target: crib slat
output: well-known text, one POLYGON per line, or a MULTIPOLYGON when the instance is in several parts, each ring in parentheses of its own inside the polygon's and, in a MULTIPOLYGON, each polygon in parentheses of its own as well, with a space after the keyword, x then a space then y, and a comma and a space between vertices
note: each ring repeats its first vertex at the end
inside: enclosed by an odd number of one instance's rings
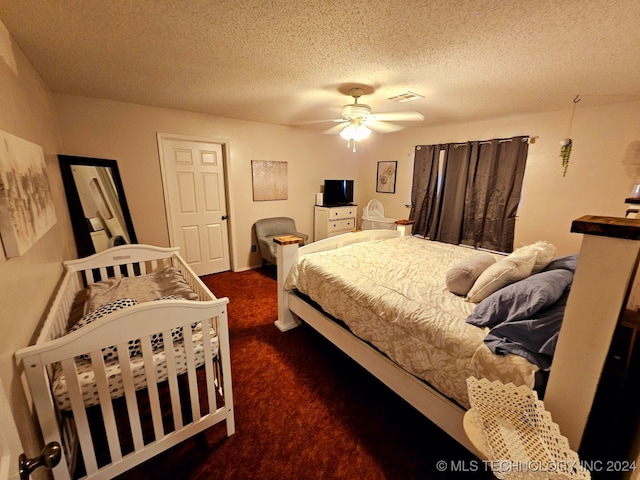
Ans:
MULTIPOLYGON (((197 382, 195 361, 192 331, 191 326, 185 326, 183 329, 183 344, 185 349, 187 368, 187 374, 192 415, 193 422, 200 420, 201 414, 197 382)), ((201 325, 205 324, 207 322, 202 322, 201 325)))
POLYGON ((138 265, 140 271, 140 275, 146 275, 147 271, 147 263, 145 262, 140 262, 136 265, 138 265))
POLYGON ((100 279, 102 281, 103 281, 109 278, 108 273, 106 267, 101 267, 100 269, 99 267, 100 279))
POLYGON ((114 276, 113 278, 119 279, 122 278, 122 273, 119 265, 115 265, 113 268, 114 276))
POLYGON ((96 281, 94 277, 93 271, 91 269, 87 270, 82 270, 82 273, 85 280, 87 286, 91 285, 92 284, 96 281))
MULTIPOLYGON (((217 405, 215 391, 215 381, 214 366, 212 361, 208 360, 205 363, 205 374, 208 396, 209 412, 212 413, 217 410, 217 405)), ((211 319, 202 321, 203 346, 205 359, 214 359, 218 352, 213 352, 212 346, 211 323, 211 319)))
POLYGON ((162 413, 160 407, 159 397, 153 354, 149 336, 143 336, 140 340, 142 353, 144 362, 144 367, 147 384, 147 388, 152 416, 155 437, 156 441, 164 436, 164 430, 162 420, 162 413))
POLYGON ((177 431, 183 428, 183 422, 182 413, 180 405, 180 400, 179 389, 177 379, 177 368, 175 358, 175 354, 172 337, 170 330, 167 330, 162 332, 167 373, 167 378, 168 382, 175 430, 177 431))
POLYGON ((67 385, 72 411, 76 422, 76 426, 78 433, 78 437, 86 469, 88 475, 95 473, 98 469, 96 460, 95 451, 82 396, 77 376, 77 371, 74 358, 62 360, 61 362, 67 385))
POLYGON ((125 395, 128 417, 131 430, 134 447, 134 451, 139 451, 144 447, 139 409, 136 397, 132 371, 128 348, 128 343, 124 343, 116 345, 125 395))
POLYGON ((91 353, 91 361, 98 393, 107 440, 112 463, 122 459, 122 455, 118 435, 115 416, 105 369, 104 359, 101 351, 91 353))
POLYGON ((133 263, 127 263, 127 276, 130 278, 134 276, 135 276, 136 272, 135 268, 133 268, 133 263))
POLYGON ((233 409, 233 399, 231 377, 230 352, 228 322, 227 312, 225 308, 217 318, 217 332, 219 344, 218 347, 218 355, 222 371, 222 378, 224 394, 224 405, 227 410, 226 422, 228 435, 233 435, 235 432, 235 425, 233 409))

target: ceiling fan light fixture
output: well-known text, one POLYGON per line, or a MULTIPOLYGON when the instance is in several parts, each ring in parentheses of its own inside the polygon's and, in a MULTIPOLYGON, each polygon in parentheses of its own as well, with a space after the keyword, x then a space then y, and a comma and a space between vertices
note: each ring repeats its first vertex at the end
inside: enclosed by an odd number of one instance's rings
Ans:
POLYGON ((340 135, 343 139, 348 140, 360 141, 366 139, 371 133, 370 129, 364 125, 358 122, 352 122, 340 132, 340 135))
POLYGON ((371 133, 371 130, 363 124, 362 124, 360 120, 353 120, 340 132, 340 136, 347 141, 347 148, 351 148, 354 153, 356 152, 356 142, 366 139, 371 133))
POLYGON ((366 118, 371 112, 371 107, 368 105, 355 103, 353 104, 349 104, 344 106, 342 112, 343 118, 350 120, 366 118))

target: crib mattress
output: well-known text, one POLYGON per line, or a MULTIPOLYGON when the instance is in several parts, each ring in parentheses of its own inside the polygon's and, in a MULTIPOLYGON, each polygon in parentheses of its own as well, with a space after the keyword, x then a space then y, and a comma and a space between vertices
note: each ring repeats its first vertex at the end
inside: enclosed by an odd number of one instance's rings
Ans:
POLYGON ((319 304, 327 313, 343 321, 354 334, 373 345, 409 372, 428 382, 442 393, 465 407, 469 407, 466 380, 470 376, 483 377, 533 387, 535 374, 539 368, 525 359, 514 355, 499 356, 491 352, 484 343, 487 330, 465 323, 466 318, 476 306, 449 292, 445 284, 446 272, 451 265, 478 252, 469 248, 429 241, 413 237, 403 237, 375 242, 354 244, 339 249, 304 255, 292 270, 285 284, 286 290, 297 289, 319 304))
MULTIPOLYGON (((86 407, 94 406, 100 403, 93 369, 90 361, 76 357, 76 367, 83 399, 86 407)), ((70 410, 71 404, 65 376, 60 365, 56 365, 52 382, 52 390, 55 400, 58 410, 70 410)), ((118 359, 105 361, 105 370, 108 381, 110 394, 113 399, 122 397, 125 393, 118 359)), ((131 356, 131 366, 135 391, 141 390, 147 386, 146 376, 144 370, 143 356, 131 356)), ((193 335, 194 357, 197 368, 205 364, 203 336, 200 324, 194 330, 193 335)), ((153 359, 157 383, 167 379, 168 375, 164 349, 160 349, 153 352, 153 359)), ((184 341, 174 343, 173 350, 174 350, 177 374, 184 374, 187 370, 186 351, 184 347, 184 341)), ((212 348, 215 357, 218 351, 218 338, 211 329, 212 336, 211 340, 212 348)))

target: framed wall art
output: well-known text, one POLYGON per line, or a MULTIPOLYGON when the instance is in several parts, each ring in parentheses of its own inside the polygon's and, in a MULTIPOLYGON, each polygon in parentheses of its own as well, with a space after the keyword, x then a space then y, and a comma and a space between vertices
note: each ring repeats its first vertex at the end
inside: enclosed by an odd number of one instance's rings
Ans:
POLYGON ((376 192, 383 193, 395 193, 396 174, 397 166, 397 161, 378 161, 376 192))
POLYGON ((253 201, 285 200, 288 198, 287 177, 287 162, 281 161, 264 161, 252 160, 253 201))
POLYGON ((39 240, 57 221, 46 170, 46 166, 42 147, 0 130, 0 234, 6 257, 14 257, 21 256, 39 240))

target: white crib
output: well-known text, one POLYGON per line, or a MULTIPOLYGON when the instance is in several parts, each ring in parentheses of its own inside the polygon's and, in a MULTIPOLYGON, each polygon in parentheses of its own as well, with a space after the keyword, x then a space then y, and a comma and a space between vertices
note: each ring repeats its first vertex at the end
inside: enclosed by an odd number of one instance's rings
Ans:
POLYGON ((17 351, 16 356, 23 364, 29 388, 45 443, 56 441, 62 445, 64 453, 61 463, 52 470, 56 480, 72 478, 80 452, 86 478, 112 478, 217 423, 225 421, 228 437, 235 432, 231 378, 227 315, 228 298, 216 298, 178 254, 178 249, 126 244, 82 259, 65 262, 65 273, 36 344, 17 351), (144 302, 115 311, 80 329, 67 334, 70 313, 79 293, 88 286, 109 279, 128 279, 147 275, 167 267, 175 268, 198 299, 165 299, 144 302), (87 400, 86 371, 92 375, 94 406, 87 400), (60 401, 58 387, 54 393, 53 384, 63 374, 66 398, 60 401), (139 341, 140 356, 129 356, 129 342, 139 341), (103 349, 113 346, 117 352, 117 360, 105 359, 103 349), (172 331, 182 328, 182 340, 172 339, 172 331), (152 346, 152 337, 160 335, 164 344, 152 346), (120 392, 114 395, 114 383, 120 392))

